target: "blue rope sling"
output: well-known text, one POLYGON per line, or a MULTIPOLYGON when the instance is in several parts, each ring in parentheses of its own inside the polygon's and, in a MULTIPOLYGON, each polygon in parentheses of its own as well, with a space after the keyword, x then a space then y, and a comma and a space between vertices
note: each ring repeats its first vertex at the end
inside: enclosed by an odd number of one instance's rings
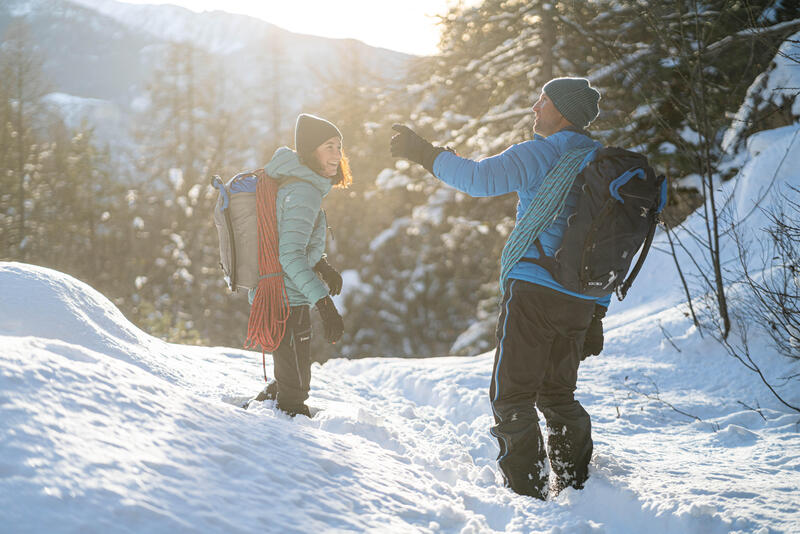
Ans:
POLYGON ((533 200, 524 214, 512 231, 502 251, 501 261, 500 287, 502 296, 505 290, 506 281, 511 270, 524 255, 531 245, 541 234, 559 215, 563 209, 569 192, 578 174, 594 155, 596 147, 587 147, 570 150, 564 153, 545 177, 533 200))

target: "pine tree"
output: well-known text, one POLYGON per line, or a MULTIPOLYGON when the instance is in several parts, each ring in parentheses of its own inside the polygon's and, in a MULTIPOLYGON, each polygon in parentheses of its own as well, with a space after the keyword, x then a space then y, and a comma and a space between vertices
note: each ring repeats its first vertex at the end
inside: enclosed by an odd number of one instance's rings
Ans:
POLYGON ((230 90, 220 69, 211 58, 189 44, 169 44, 162 63, 156 70, 147 91, 150 104, 140 117, 136 137, 140 142, 140 154, 136 174, 139 183, 136 193, 137 218, 135 231, 141 239, 136 244, 133 278, 139 281, 132 303, 134 317, 154 333, 168 338, 199 342, 229 332, 234 318, 238 320, 237 326, 246 325, 246 316, 231 310, 231 299, 225 299, 222 280, 217 268, 218 250, 211 215, 215 198, 209 184, 210 174, 229 175, 243 163, 245 151, 237 119, 225 106, 225 96, 230 90))
POLYGON ((1 180, 0 207, 5 227, 10 229, 4 233, 2 255, 24 261, 28 254, 29 240, 33 231, 29 221, 31 181, 35 179, 40 147, 36 121, 42 114, 40 99, 47 92, 41 68, 42 59, 31 38, 29 28, 22 19, 16 19, 7 27, 0 50, 0 94, 2 98, 0 105, 0 166, 1 180))

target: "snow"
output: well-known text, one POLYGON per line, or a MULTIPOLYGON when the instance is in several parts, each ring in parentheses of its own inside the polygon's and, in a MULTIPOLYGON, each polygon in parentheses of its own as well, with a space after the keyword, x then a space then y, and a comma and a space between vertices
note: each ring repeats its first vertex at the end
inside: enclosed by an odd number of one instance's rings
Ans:
POLYGON ((411 221, 411 219, 407 217, 402 217, 394 220, 391 226, 376 236, 370 243, 369 250, 376 251, 388 241, 394 238, 398 232, 405 230, 411 221))
POLYGON ((68 127, 75 129, 80 128, 83 121, 87 121, 91 124, 97 125, 96 132, 104 139, 111 139, 113 145, 115 136, 119 138, 119 132, 124 130, 126 118, 118 105, 110 101, 101 99, 81 97, 60 92, 52 92, 47 94, 42 98, 42 102, 60 116, 68 127))
POLYGON ((413 180, 405 174, 398 172, 393 169, 386 168, 379 173, 375 180, 375 184, 378 189, 385 191, 389 191, 393 189, 400 188, 404 189, 409 185, 413 183, 413 180))
POLYGON ((800 92, 800 31, 784 41, 773 60, 771 68, 758 76, 749 87, 745 100, 733 119, 732 127, 724 134, 722 146, 726 150, 732 152, 736 149, 754 116, 770 103, 778 107, 784 106, 786 101, 792 102, 791 111, 792 117, 800 117, 800 101, 797 97, 800 92))
MULTIPOLYGON (((343 286, 348 288, 348 292, 354 292, 368 294, 371 292, 371 287, 364 283, 361 279, 357 270, 353 269, 349 269, 342 271, 341 275, 343 280, 343 286)), ((334 303, 341 314, 346 315, 347 313, 347 307, 345 301, 345 295, 341 293, 332 297, 334 303)))

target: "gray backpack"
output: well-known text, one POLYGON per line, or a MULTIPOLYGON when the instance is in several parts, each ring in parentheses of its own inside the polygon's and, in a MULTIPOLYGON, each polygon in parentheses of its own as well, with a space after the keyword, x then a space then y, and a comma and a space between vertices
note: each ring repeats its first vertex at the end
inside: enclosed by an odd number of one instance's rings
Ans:
POLYGON ((230 290, 235 292, 240 288, 248 290, 256 287, 259 279, 258 260, 258 239, 256 197, 257 171, 236 174, 226 185, 217 175, 212 177, 212 184, 219 192, 213 215, 219 238, 220 262, 225 281, 230 290))
MULTIPOLYGON (((280 180, 268 177, 263 169, 238 173, 225 184, 218 175, 212 177, 212 184, 219 192, 213 216, 219 239, 220 263, 226 284, 233 293, 241 288, 247 290, 256 288, 260 279, 258 257, 258 227, 256 190, 259 179, 269 180, 276 189, 299 179, 291 178, 280 180)), ((274 248, 276 258, 278 244, 276 238, 274 243, 267 244, 274 248)), ((277 207, 273 204, 266 207, 274 211, 277 207)))

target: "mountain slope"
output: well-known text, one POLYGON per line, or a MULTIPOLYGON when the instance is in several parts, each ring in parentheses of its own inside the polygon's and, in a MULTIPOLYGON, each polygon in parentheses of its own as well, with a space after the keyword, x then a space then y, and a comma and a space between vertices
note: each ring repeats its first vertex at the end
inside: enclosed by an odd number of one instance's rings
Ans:
POLYGON ((43 70, 51 91, 85 99, 78 105, 63 98, 54 103, 64 105, 65 115, 74 116, 71 125, 75 126, 82 116, 89 115, 108 141, 125 132, 119 129, 129 124, 135 106, 144 93, 156 66, 171 43, 190 43, 205 54, 204 63, 224 66, 222 81, 237 98, 226 99, 225 106, 246 105, 256 117, 264 101, 241 102, 278 83, 271 79, 272 53, 279 54, 283 115, 292 117, 317 97, 322 75, 341 68, 344 63, 356 61, 364 73, 372 73, 391 85, 403 79, 410 56, 398 52, 371 47, 358 41, 296 34, 255 18, 220 11, 197 13, 172 5, 134 5, 108 0, 9 0, 0 4, 0 36, 15 18, 22 18, 29 28, 29 35, 44 61, 43 70), (108 114, 119 116, 107 121, 108 114), (111 103, 112 112, 104 110, 111 103))

